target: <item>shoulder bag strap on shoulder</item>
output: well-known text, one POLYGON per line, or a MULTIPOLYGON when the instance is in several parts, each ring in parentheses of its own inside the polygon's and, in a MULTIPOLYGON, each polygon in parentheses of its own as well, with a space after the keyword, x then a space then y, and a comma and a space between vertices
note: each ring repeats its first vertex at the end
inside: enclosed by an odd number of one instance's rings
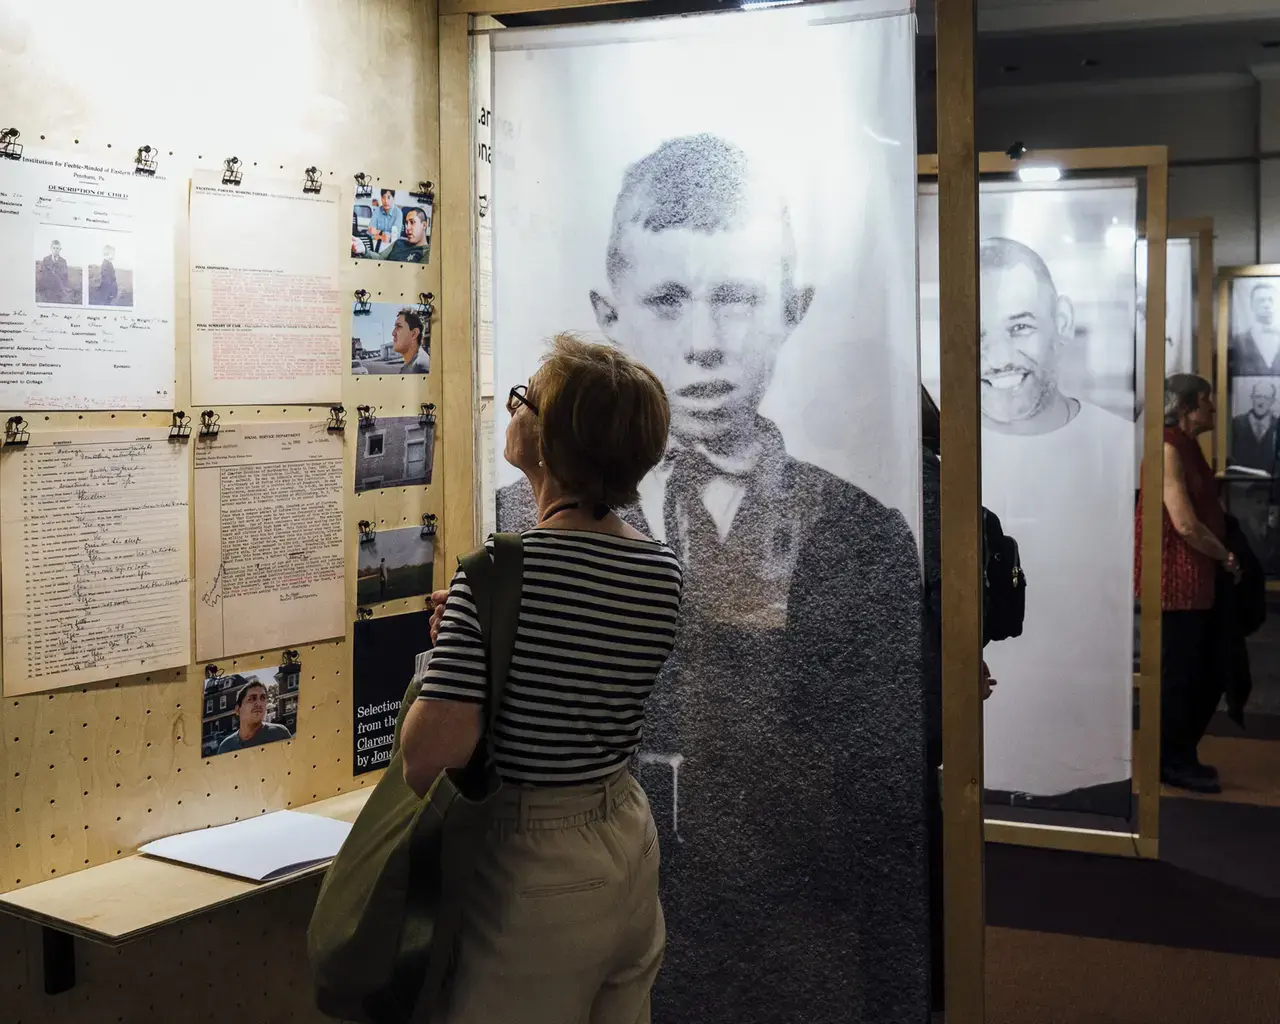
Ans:
POLYGON ((523 544, 519 534, 501 533, 495 535, 493 556, 483 547, 458 559, 468 581, 477 610, 485 653, 489 688, 486 718, 486 732, 492 747, 492 734, 500 707, 513 652, 520 605, 523 561, 523 544))

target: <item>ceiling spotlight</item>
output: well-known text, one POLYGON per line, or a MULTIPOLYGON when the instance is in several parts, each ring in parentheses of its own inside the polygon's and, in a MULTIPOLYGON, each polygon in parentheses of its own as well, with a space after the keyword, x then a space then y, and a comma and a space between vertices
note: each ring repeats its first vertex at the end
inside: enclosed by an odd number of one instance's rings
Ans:
POLYGON ((1027 152, 1026 146, 1020 141, 1015 141, 1005 152, 1010 160, 1017 161, 1021 159, 1027 152))

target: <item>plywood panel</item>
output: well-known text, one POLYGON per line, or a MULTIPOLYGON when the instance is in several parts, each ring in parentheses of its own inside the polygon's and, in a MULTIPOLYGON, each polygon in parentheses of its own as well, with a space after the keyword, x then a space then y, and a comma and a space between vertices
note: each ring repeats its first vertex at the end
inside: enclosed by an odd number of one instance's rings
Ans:
MULTIPOLYGON (((23 143, 99 160, 129 158, 144 143, 158 149, 160 173, 182 179, 233 154, 242 160, 246 185, 255 172, 296 173, 317 165, 327 187, 342 189, 344 217, 358 171, 408 187, 440 177, 436 3, 430 0, 229 0, 213 5, 64 0, 57 25, 37 9, 11 5, 5 16, 8 59, 0 69, 0 88, 23 143)), ((0 892, 130 856, 141 843, 162 835, 307 803, 375 783, 377 774, 352 778, 351 753, 351 628, 343 638, 299 647, 303 665, 296 739, 208 759, 200 755, 202 665, 45 695, 4 699, 0 706, 0 892)), ((173 1020, 180 999, 184 1019, 268 1022, 318 1019, 310 1009, 302 942, 314 885, 307 884, 174 929, 118 952, 81 947, 81 980, 73 992, 50 998, 42 995, 35 930, 0 917, 0 993, 18 995, 1 1015, 5 1020, 98 1022, 173 1020)), ((424 376, 346 376, 344 383, 348 624, 355 616, 356 521, 369 518, 382 528, 419 524, 424 511, 440 515, 435 579, 443 578, 449 533, 442 470, 452 438, 471 438, 472 422, 450 423, 442 411, 448 358, 438 313, 432 340, 432 373, 424 376), (438 406, 433 486, 353 494, 357 404, 377 406, 379 416, 416 415, 423 401, 438 406)), ((342 261, 343 306, 358 287, 377 301, 414 303, 420 292, 433 292, 441 306, 441 267, 448 250, 437 220, 428 267, 342 261)), ((180 226, 176 246, 177 405, 198 421, 200 409, 190 407, 186 228, 180 226)), ((31 429, 169 423, 163 414, 28 415, 31 429)), ((223 421, 327 418, 328 407, 217 408, 223 421)), ((280 650, 218 660, 222 670, 246 670, 279 663, 280 650)), ((425 607, 424 598, 380 605, 378 615, 425 607)), ((437 218, 452 197, 437 188, 437 218)), ((458 531, 469 543, 475 527, 468 521, 458 531)))

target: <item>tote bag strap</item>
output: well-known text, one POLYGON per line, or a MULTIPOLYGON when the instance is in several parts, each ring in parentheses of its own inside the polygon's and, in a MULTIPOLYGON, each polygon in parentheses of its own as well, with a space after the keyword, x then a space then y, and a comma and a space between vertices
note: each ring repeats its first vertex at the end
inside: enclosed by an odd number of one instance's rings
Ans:
POLYGON ((488 684, 486 731, 488 751, 491 761, 494 742, 493 737, 512 658, 519 616, 522 589, 523 543, 520 534, 500 533, 494 535, 494 551, 491 559, 486 548, 482 547, 459 559, 470 586, 480 625, 485 653, 488 684))

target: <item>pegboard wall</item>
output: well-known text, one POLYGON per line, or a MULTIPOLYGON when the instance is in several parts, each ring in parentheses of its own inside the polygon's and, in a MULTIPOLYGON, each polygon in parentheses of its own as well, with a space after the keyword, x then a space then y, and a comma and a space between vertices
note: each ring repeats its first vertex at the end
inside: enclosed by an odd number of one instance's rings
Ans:
MULTIPOLYGON (((439 515, 434 580, 441 586, 457 553, 474 544, 474 522, 449 520, 445 494, 474 487, 471 417, 452 423, 444 411, 474 406, 444 399, 443 381, 471 379, 470 319, 457 315, 471 297, 442 295, 442 265, 447 258, 469 261, 469 251, 449 253, 439 226, 441 206, 470 203, 467 182, 441 182, 436 0, 226 0, 205 6, 128 0, 105 6, 90 0, 64 0, 61 30, 36 10, 12 4, 6 14, 0 120, 19 129, 28 153, 51 152, 127 164, 142 144, 157 151, 159 174, 182 183, 197 168, 217 169, 232 154, 241 158, 246 186, 255 174, 297 177, 314 164, 348 216, 357 172, 404 189, 436 182, 436 215, 428 266, 342 259, 340 298, 349 329, 353 292, 364 288, 372 301, 416 305, 420 292, 434 293, 429 375, 343 377, 347 635, 333 641, 295 646, 303 661, 295 739, 211 758, 201 757, 202 665, 55 692, 3 699, 0 714, 1 892, 130 855, 144 842, 162 835, 299 805, 376 782, 377 774, 352 777, 351 626, 356 612, 357 522, 369 519, 379 530, 421 524, 424 512, 439 515), (378 417, 417 416, 425 402, 437 410, 432 485, 353 493, 359 405, 373 406, 378 417), (450 458, 452 441, 465 440, 465 457, 450 458)), ((168 1021, 180 999, 184 1019, 257 1022, 312 1019, 302 943, 315 886, 306 883, 171 929, 118 951, 78 943, 81 980, 72 992, 49 998, 41 992, 38 930, 0 915, 0 1017, 7 1021, 168 1021)), ((175 188, 176 405, 198 423, 201 409, 192 407, 188 337, 187 189, 175 188)), ((23 413, 35 441, 42 430, 169 425, 168 412, 23 413)), ((250 420, 326 420, 328 406, 214 407, 224 425, 250 420)), ((279 664, 281 650, 216 660, 223 673, 279 664)), ((424 608, 422 597, 376 606, 378 617, 424 608)))

